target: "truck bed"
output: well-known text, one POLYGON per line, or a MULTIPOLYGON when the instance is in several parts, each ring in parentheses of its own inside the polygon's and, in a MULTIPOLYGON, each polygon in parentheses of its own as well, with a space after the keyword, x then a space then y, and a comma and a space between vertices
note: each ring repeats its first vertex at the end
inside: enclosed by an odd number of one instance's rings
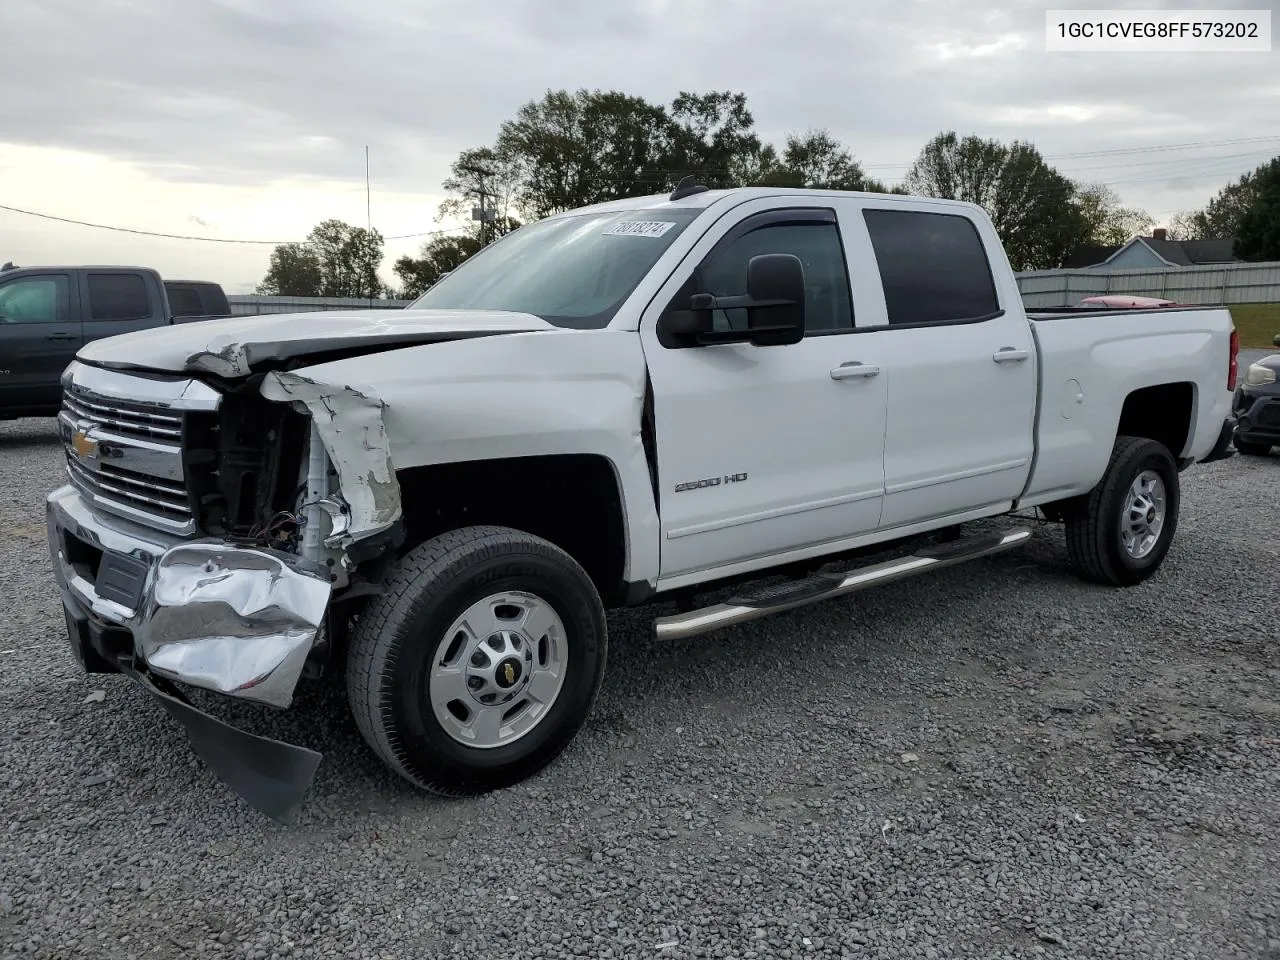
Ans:
POLYGON ((1039 361, 1035 465, 1022 503, 1027 507, 1087 492, 1105 469, 1113 438, 1122 430, 1127 405, 1141 404, 1166 424, 1175 458, 1200 460, 1211 452, 1230 413, 1231 394, 1227 386, 1230 361, 1229 334, 1233 327, 1229 311, 1219 306, 1104 310, 1060 308, 1029 313, 1039 361), (1069 319, 1072 323, 1046 322, 1069 319))

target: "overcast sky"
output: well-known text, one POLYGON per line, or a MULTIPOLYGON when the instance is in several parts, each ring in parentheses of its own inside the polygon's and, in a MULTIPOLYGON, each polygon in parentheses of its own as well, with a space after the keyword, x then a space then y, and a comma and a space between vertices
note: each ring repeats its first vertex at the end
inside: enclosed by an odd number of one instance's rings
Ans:
MULTIPOLYGON (((1204 203, 1221 185, 1280 152, 1280 54, 1046 54, 1043 4, 1012 2, 986 8, 959 0, 241 0, 0 0, 0 203, 58 216, 168 233, 270 241, 300 240, 322 218, 365 222, 364 145, 371 147, 373 225, 389 236, 433 230, 440 183, 459 149, 491 143, 502 121, 550 88, 612 88, 666 103, 681 89, 745 91, 762 137, 779 142, 788 132, 826 126, 875 176, 898 180, 925 140, 942 130, 1032 141, 1069 176, 1111 183, 1124 199, 1161 219, 1204 203), (1132 151, 1136 148, 1190 143, 1191 149, 1132 151), (1131 150, 1081 159, 1063 154, 1131 150)), ((231 292, 248 292, 265 271, 271 246, 144 238, 48 221, 0 210, 0 257, 21 263, 144 262, 172 277, 217 279, 231 292)), ((389 258, 417 249, 420 239, 388 242, 389 258)), ((1253 0, 1235 6, 1274 9, 1278 2, 1253 0)))

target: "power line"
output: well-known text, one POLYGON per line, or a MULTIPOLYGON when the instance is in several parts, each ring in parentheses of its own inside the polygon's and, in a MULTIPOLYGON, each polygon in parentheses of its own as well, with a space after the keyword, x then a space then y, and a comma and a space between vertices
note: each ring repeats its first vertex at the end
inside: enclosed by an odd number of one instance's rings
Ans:
POLYGON ((131 234, 181 240, 199 240, 209 242, 240 244, 278 245, 293 241, 278 241, 231 239, 172 234, 83 221, 0 204, 0 210, 75 225, 131 234))
MULTIPOLYGON (((288 244, 309 245, 313 242, 308 240, 286 241, 220 238, 204 236, 183 235, 91 222, 0 204, 0 210, 73 225, 150 237, 231 244, 279 246, 288 244)), ((384 241, 410 239, 444 235, 465 229, 464 226, 431 231, 382 237, 384 241)))
POLYGON ((1259 158, 1268 156, 1273 151, 1268 150, 1255 150, 1242 153, 1195 157, 1183 157, 1160 160, 1145 160, 1132 163, 1106 164, 1098 166, 1079 167, 1060 171, 1065 175, 1071 175, 1088 170, 1164 166, 1246 158, 1259 158))
MULTIPOLYGON (((1043 159, 1051 161, 1171 151, 1243 144, 1280 141, 1280 135, 1197 141, 1173 144, 1165 144, 1050 155, 1043 155, 1043 159)), ((883 169, 910 166, 915 160, 862 164, 864 169, 883 169)))
POLYGON ((460 231, 464 231, 468 228, 464 226, 457 226, 455 227, 423 232, 383 237, 384 240, 391 240, 412 239, 416 238, 442 236, 454 233, 460 231))
MULTIPOLYGON (((1107 186, 1114 186, 1184 179, 1191 177, 1205 177, 1230 176, 1241 168, 1233 154, 1216 157, 1184 158, 1177 163, 1193 165, 1185 168, 1143 172, 1141 176, 1134 176, 1135 171, 1123 173, 1116 179, 1089 180, 1086 185, 1099 184, 1107 186)), ((881 181, 887 185, 900 184, 906 181, 905 177, 885 178, 881 181)), ((1081 171, 1058 171, 1069 180, 1078 179, 1073 175, 1081 171)), ((1069 192, 1073 188, 1065 185, 1062 190, 1069 192)))
POLYGON ((1188 149, 1215 146, 1226 146, 1247 143, 1280 141, 1280 135, 1227 139, 1215 141, 1195 141, 1179 144, 1155 145, 1144 147, 1123 148, 1112 150, 1093 151, 1071 154, 1060 154, 1046 157, 1046 159, 1069 159, 1100 156, 1188 149))
MULTIPOLYGON (((1151 177, 1131 177, 1123 174, 1120 180, 1096 181, 1107 186, 1114 186, 1204 176, 1228 175, 1232 171, 1215 169, 1219 162, 1258 155, 1262 150, 1238 154, 1139 161, 1131 164, 1115 164, 1116 168, 1190 164, 1194 169, 1173 170, 1151 177), (1215 166, 1212 171, 1204 165, 1215 166)), ((155 238, 230 244, 276 246, 287 244, 311 245, 309 240, 286 241, 224 238, 177 234, 91 222, 0 204, 0 210, 67 224, 155 238)), ((1257 137, 1210 140, 1044 156, 1045 161, 1148 153, 1242 144, 1280 141, 1280 136, 1257 137)), ((679 174, 690 172, 704 176, 728 176, 730 171, 705 169, 698 171, 651 171, 629 178, 592 178, 591 183, 603 184, 653 185, 661 190, 679 174)), ((441 236, 467 230, 465 226, 382 237, 384 241, 390 241, 441 236)), ((909 166, 910 162, 861 165, 865 170, 909 166)), ((1106 164, 1101 166, 1078 168, 1074 171, 1064 171, 1064 176, 1094 169, 1109 169, 1114 165, 1106 164)), ((885 178, 886 185, 905 182, 905 177, 885 178)), ((482 182, 480 190, 482 208, 487 195, 482 182)))

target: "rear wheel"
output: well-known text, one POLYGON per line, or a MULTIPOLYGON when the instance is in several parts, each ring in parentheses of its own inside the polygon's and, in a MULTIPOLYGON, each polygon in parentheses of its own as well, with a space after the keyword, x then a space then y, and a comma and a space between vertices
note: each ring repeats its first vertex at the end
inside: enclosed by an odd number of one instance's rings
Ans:
POLYGON ((1267 456, 1271 448, 1271 444, 1257 443, 1235 439, 1233 442, 1237 451, 1243 455, 1254 456, 1267 456))
POLYGON ((410 550, 389 579, 387 592, 371 601, 353 632, 348 657, 348 696, 360 732, 388 766, 414 784, 446 795, 472 795, 516 783, 546 766, 566 747, 585 719, 602 682, 607 644, 604 609, 589 577, 568 554, 541 538, 503 527, 472 527, 449 532, 410 550))
POLYGON ((1108 467, 1099 483, 1089 494, 1064 506, 1068 556, 1074 568, 1087 580, 1118 586, 1133 586, 1152 576, 1164 561, 1176 529, 1179 510, 1179 476, 1175 460, 1164 445, 1146 438, 1120 437, 1116 440, 1108 467))

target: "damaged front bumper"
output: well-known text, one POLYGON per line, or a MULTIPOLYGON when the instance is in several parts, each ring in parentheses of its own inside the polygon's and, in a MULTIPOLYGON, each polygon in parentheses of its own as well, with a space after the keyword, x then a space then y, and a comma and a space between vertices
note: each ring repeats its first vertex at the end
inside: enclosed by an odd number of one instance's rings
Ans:
POLYGON ((289 706, 308 657, 321 631, 332 591, 329 571, 310 570, 295 555, 211 540, 180 541, 119 519, 108 523, 92 511, 75 487, 63 486, 47 497, 49 550, 62 597, 73 654, 88 672, 124 672, 150 691, 187 730, 201 758, 250 803, 270 816, 283 817, 302 797, 320 760, 316 752, 239 732, 188 704, 171 681, 278 708, 289 706))

